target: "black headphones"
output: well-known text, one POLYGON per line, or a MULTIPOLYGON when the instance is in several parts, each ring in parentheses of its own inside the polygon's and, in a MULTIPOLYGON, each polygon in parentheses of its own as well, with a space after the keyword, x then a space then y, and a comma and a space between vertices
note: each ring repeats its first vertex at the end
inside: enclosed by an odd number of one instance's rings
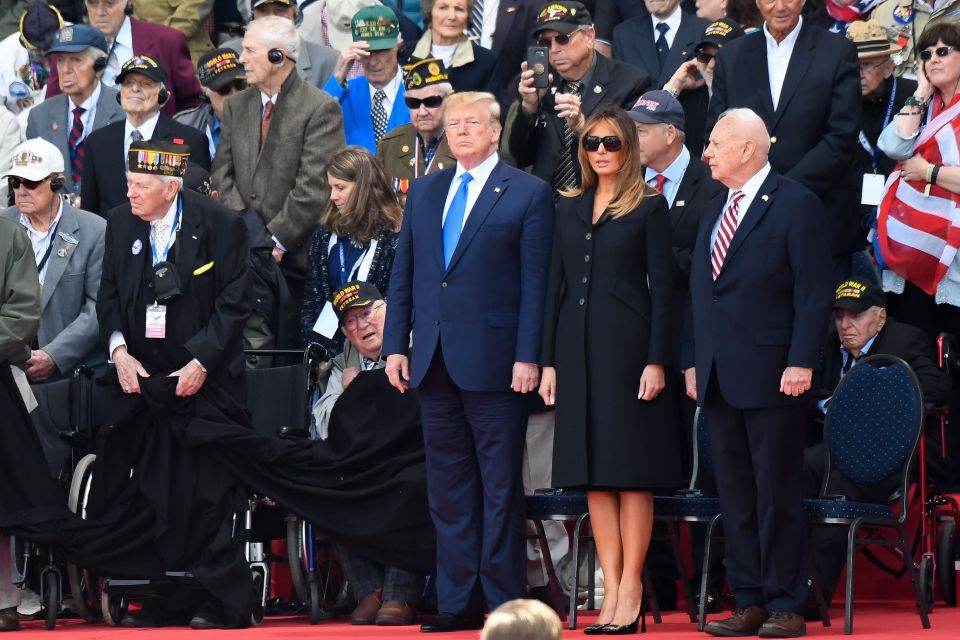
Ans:
POLYGON ((56 175, 51 178, 50 185, 51 191, 55 193, 61 190, 64 186, 64 182, 62 176, 56 175))
MULTIPOLYGON (((158 94, 158 106, 163 107, 170 97, 169 91, 162 84, 160 90, 158 94)), ((117 103, 122 105, 121 96, 119 90, 115 96, 117 103)))
POLYGON ((108 62, 108 57, 101 57, 94 60, 93 68, 95 72, 100 72, 104 70, 107 66, 108 62))
POLYGON ((278 65, 282 63, 286 55, 281 49, 277 48, 273 48, 268 51, 267 56, 268 60, 271 64, 278 65))

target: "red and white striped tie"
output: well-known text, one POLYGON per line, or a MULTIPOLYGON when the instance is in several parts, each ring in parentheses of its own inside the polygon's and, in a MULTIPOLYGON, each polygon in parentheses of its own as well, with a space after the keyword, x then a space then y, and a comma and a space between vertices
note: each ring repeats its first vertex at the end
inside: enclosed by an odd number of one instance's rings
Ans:
POLYGON ((725 211, 721 220, 716 239, 711 255, 713 280, 716 280, 723 266, 729 248, 739 223, 739 204, 745 194, 739 190, 734 192, 732 199, 725 211))

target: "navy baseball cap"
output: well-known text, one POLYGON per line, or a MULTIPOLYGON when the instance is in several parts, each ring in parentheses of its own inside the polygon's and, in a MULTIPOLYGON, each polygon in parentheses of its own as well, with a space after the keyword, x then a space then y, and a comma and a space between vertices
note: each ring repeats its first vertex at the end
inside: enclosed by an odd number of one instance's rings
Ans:
POLYGON ((643 124, 669 124, 675 126, 678 130, 683 130, 685 125, 685 118, 683 108, 674 96, 665 90, 654 90, 643 93, 628 113, 635 122, 643 124))
POLYGON ((85 24, 77 24, 64 27, 54 34, 52 46, 48 49, 50 53, 76 53, 84 51, 89 47, 93 47, 107 54, 109 48, 104 34, 94 26, 85 24))

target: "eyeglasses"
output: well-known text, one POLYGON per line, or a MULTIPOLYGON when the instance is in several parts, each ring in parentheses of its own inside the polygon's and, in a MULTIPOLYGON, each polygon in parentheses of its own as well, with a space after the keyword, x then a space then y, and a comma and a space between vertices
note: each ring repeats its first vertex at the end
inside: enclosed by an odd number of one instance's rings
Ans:
POLYGON ((410 97, 405 97, 405 103, 408 108, 412 110, 420 109, 421 105, 430 109, 434 109, 440 107, 444 100, 443 96, 432 96, 422 99, 410 97))
POLYGON ((954 48, 951 46, 941 46, 933 49, 925 49, 919 52, 919 56, 922 61, 927 61, 931 60, 934 54, 939 58, 946 58, 954 48))
POLYGON ((864 62, 860 64, 860 71, 863 73, 867 73, 872 72, 876 70, 884 68, 890 60, 889 58, 870 63, 864 62))
POLYGON ((607 152, 615 152, 620 151, 623 145, 622 140, 617 136, 608 136, 602 137, 589 135, 582 138, 582 145, 585 151, 590 152, 595 152, 599 150, 601 143, 607 152))
POLYGON ((705 65, 709 64, 716 56, 716 52, 710 52, 703 50, 697 52, 695 56, 697 61, 705 65))
POLYGON ((375 313, 385 306, 385 303, 381 302, 362 309, 359 313, 353 314, 346 318, 343 322, 343 328, 351 331, 357 328, 361 321, 366 324, 369 324, 375 313))
POLYGON ((234 90, 238 92, 246 89, 247 85, 244 80, 236 79, 231 82, 223 86, 216 90, 219 95, 225 97, 229 95, 234 90))
POLYGON ((537 40, 537 44, 541 47, 550 48, 555 41, 560 46, 566 46, 574 35, 579 32, 583 31, 583 28, 578 28, 572 32, 565 34, 559 34, 552 38, 542 37, 537 40))
POLYGON ((8 178, 8 185, 11 190, 15 190, 23 186, 29 190, 34 190, 47 180, 47 178, 38 181, 25 179, 18 177, 12 176, 8 178))

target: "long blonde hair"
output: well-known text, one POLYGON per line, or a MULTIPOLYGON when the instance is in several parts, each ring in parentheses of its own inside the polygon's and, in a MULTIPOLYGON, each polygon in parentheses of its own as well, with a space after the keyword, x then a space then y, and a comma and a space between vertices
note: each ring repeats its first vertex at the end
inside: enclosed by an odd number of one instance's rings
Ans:
POLYGON ((581 141, 600 123, 605 123, 612 127, 623 143, 620 153, 621 165, 615 177, 614 195, 608 206, 611 217, 617 218, 628 214, 636 209, 646 197, 657 194, 656 190, 644 181, 644 169, 640 160, 639 146, 635 127, 632 120, 623 109, 615 106, 606 106, 600 108, 587 119, 582 133, 579 139, 578 156, 582 174, 582 187, 564 190, 559 194, 564 197, 577 197, 593 189, 599 181, 581 141))
POLYGON ((402 210, 381 163, 367 149, 356 146, 349 146, 336 153, 326 167, 326 172, 337 179, 353 183, 353 189, 342 211, 329 199, 320 221, 321 225, 341 237, 346 236, 364 245, 383 231, 398 232, 402 218, 402 210))

